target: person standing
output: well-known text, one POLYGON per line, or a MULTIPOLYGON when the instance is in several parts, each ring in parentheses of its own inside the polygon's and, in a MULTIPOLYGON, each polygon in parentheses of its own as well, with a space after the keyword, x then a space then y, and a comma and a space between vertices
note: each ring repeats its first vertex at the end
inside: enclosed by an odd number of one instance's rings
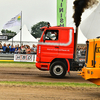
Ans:
POLYGON ((30 54, 31 52, 30 46, 28 46, 26 50, 26 54, 30 54))
POLYGON ((37 50, 37 48, 33 43, 33 47, 31 49, 31 54, 36 54, 37 50))
POLYGON ((0 42, 0 53, 4 52, 3 51, 2 44, 0 42))
POLYGON ((4 53, 6 53, 6 47, 7 49, 5 42, 3 48, 2 46, 3 52, 4 53))
POLYGON ((9 45, 7 45, 6 52, 7 53, 11 52, 10 51, 9 45))

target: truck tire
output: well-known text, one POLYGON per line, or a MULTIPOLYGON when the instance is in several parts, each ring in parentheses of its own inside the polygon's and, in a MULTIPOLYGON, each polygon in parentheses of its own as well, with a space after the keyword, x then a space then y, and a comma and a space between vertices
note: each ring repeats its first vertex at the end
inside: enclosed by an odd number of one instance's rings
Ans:
POLYGON ((61 78, 65 76, 66 75, 67 67, 63 62, 59 61, 55 61, 55 62, 51 64, 50 69, 50 73, 53 77, 57 78, 61 78))

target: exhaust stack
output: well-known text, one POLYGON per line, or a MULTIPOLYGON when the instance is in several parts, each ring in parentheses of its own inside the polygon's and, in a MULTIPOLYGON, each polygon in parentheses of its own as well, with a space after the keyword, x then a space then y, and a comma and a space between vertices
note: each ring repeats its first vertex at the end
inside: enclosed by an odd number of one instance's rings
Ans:
POLYGON ((77 44, 78 32, 78 27, 76 27, 76 31, 74 35, 75 36, 74 39, 75 37, 74 41, 74 45, 75 45, 74 51, 75 57, 74 58, 76 62, 77 50, 77 44))

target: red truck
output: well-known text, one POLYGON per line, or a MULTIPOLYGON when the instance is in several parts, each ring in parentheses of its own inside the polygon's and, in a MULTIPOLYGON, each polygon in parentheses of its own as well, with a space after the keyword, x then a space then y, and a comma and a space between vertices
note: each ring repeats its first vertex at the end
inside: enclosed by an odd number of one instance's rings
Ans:
POLYGON ((75 35, 73 27, 63 27, 55 26, 51 27, 47 26, 49 27, 42 27, 41 29, 43 32, 39 42, 37 46, 37 52, 36 63, 36 67, 41 70, 48 71, 50 71, 50 74, 54 77, 60 78, 65 76, 67 71, 69 73, 71 71, 76 71, 83 67, 84 65, 84 60, 83 62, 79 61, 81 62, 75 60, 75 35))

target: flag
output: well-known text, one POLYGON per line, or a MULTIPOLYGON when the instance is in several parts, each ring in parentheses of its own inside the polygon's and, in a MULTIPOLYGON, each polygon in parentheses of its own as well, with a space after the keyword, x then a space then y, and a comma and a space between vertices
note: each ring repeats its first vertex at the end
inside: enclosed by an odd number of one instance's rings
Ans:
POLYGON ((6 29, 4 28, 9 28, 15 26, 20 26, 21 24, 21 16, 22 18, 21 13, 23 12, 20 13, 14 17, 12 18, 11 19, 11 20, 6 23, 3 28, 6 29))
POLYGON ((66 25, 66 5, 67 7, 66 2, 67 4, 66 0, 57 0, 57 25, 60 26, 65 27, 66 25))

